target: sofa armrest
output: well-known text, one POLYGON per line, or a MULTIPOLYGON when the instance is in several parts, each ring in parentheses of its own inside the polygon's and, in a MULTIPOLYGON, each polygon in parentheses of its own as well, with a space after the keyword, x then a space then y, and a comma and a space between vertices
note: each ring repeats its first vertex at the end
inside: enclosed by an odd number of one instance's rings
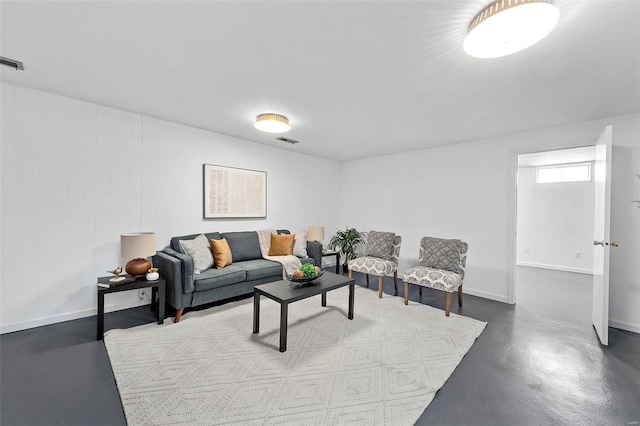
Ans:
POLYGON ((307 241, 307 252, 308 256, 314 259, 315 266, 321 267, 322 263, 322 244, 318 242, 314 241, 307 241))
POLYGON ((177 252, 169 247, 167 247, 159 253, 164 253, 164 261, 168 258, 177 260, 180 266, 179 270, 180 274, 175 276, 177 277, 176 283, 180 283, 177 286, 180 290, 182 294, 187 294, 195 291, 194 280, 194 269, 193 260, 190 256, 177 252))
POLYGON ((174 250, 167 246, 163 251, 167 254, 179 260, 181 265, 182 283, 182 292, 185 294, 191 293, 195 291, 194 278, 194 266, 193 259, 188 255, 178 252, 174 250))
POLYGON ((182 276, 182 268, 180 260, 162 251, 158 251, 153 257, 152 259, 154 267, 158 268, 160 274, 166 281, 166 299, 169 304, 175 308, 178 309, 182 308, 182 295, 183 291, 182 276))

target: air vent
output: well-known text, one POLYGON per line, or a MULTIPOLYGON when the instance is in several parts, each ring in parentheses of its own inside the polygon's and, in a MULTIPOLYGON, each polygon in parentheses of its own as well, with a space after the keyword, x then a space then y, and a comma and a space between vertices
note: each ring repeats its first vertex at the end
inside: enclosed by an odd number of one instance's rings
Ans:
POLYGON ((300 142, 299 141, 284 137, 279 137, 275 139, 292 144, 296 144, 300 142))
POLYGON ((3 57, 0 57, 0 64, 6 66, 11 67, 17 70, 24 70, 23 64, 22 62, 7 58, 3 57))

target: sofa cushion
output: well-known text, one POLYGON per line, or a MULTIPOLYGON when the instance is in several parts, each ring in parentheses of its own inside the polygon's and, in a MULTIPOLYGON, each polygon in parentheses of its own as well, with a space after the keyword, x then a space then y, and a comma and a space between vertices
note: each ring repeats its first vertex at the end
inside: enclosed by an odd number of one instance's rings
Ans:
POLYGON ((303 258, 308 257, 307 248, 307 232, 297 233, 296 232, 293 250, 292 254, 298 257, 303 258))
POLYGON ((180 240, 180 248, 183 253, 190 256, 193 260, 195 274, 199 274, 213 266, 214 260, 210 248, 209 240, 203 235, 200 235, 195 238, 190 240, 180 240))
POLYGON ((219 269, 232 264, 233 263, 232 254, 230 248, 226 239, 223 238, 219 240, 214 239, 210 240, 211 250, 213 254, 214 260, 214 266, 219 269))
MULTIPOLYGON (((202 234, 194 234, 182 236, 172 237, 170 241, 170 246, 173 250, 178 252, 182 252, 180 247, 179 240, 191 240, 202 234)), ((204 234, 208 241, 212 239, 221 239, 220 233, 216 232, 206 233, 204 234)))
POLYGON ((242 262, 236 262, 233 266, 240 268, 246 271, 246 280, 248 281, 271 277, 282 278, 282 267, 280 263, 275 262, 264 259, 256 259, 242 262))
POLYGON ((248 260, 261 259, 262 255, 260 249, 257 232, 253 231, 246 231, 242 232, 230 232, 221 234, 221 236, 227 240, 231 250, 234 262, 238 262, 248 260))
POLYGON ((316 266, 315 259, 311 257, 308 257, 304 258, 300 258, 301 263, 304 264, 310 264, 316 266))
POLYGON ((238 283, 244 281, 246 277, 246 273, 245 270, 235 265, 229 265, 229 266, 219 269, 212 268, 205 271, 195 277, 194 284, 196 292, 203 291, 238 283))
POLYGON ((295 235, 285 235, 271 234, 271 238, 270 247, 268 255, 271 256, 283 256, 292 255, 292 252, 294 244, 295 235))

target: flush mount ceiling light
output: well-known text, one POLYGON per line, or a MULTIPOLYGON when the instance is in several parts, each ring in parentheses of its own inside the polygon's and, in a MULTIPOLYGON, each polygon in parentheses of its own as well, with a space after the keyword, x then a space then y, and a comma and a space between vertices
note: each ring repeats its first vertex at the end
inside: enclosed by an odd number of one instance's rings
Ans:
POLYGON ((287 117, 277 114, 269 113, 261 114, 257 116, 254 126, 259 130, 266 132, 273 133, 281 133, 289 131, 290 129, 289 121, 287 117))
POLYGON ((508 55, 526 49, 541 40, 551 32, 558 21, 559 13, 557 7, 552 4, 552 0, 498 0, 488 5, 472 20, 462 47, 466 53, 477 58, 494 58, 508 55))

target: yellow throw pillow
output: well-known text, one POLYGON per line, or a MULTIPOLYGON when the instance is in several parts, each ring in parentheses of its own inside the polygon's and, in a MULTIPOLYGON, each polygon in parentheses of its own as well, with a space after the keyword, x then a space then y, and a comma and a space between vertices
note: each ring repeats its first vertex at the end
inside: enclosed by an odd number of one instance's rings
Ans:
POLYGON ((213 254, 215 267, 219 269, 232 264, 232 254, 230 248, 226 239, 223 238, 219 240, 214 239, 210 240, 211 250, 213 254))
POLYGON ((268 255, 271 256, 277 256, 292 255, 293 248, 294 244, 295 235, 283 235, 271 234, 271 242, 270 249, 268 255))

